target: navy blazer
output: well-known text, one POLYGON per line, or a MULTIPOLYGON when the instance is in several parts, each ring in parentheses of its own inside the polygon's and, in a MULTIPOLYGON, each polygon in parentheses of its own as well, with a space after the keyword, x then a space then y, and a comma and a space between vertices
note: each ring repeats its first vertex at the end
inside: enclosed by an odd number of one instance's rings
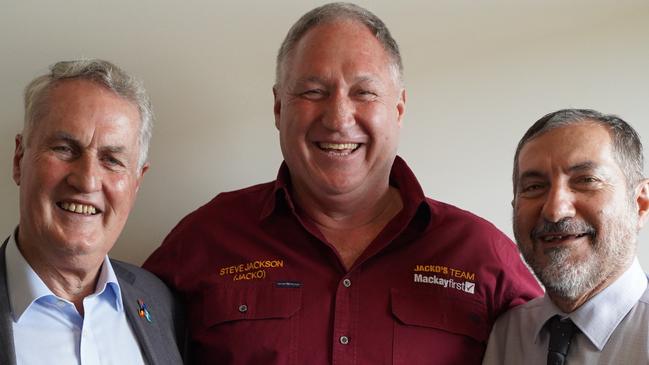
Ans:
MULTIPOLYGON (((153 365, 174 365, 183 364, 178 344, 182 344, 184 336, 183 318, 178 305, 170 290, 154 275, 133 265, 111 259, 111 263, 118 279, 127 320, 131 326, 139 344, 145 363, 153 365), (151 315, 152 323, 138 316, 138 298, 147 304, 147 308, 151 315)), ((16 365, 13 335, 12 312, 10 307, 6 276, 6 267, 5 252, 8 239, 0 248, 0 365, 16 365)))

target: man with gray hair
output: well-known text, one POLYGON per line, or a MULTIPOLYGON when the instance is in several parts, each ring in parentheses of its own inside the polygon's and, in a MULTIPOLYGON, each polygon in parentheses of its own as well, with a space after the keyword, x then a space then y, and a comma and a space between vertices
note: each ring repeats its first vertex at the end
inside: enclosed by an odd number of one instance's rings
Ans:
POLYGON ((142 269, 107 257, 123 228, 134 202, 144 174, 148 168, 147 153, 152 124, 152 114, 149 99, 140 83, 113 64, 100 60, 78 60, 55 63, 49 73, 33 80, 25 90, 25 118, 23 132, 16 136, 13 164, 13 178, 20 191, 19 225, 0 247, 0 364, 182 364, 176 338, 183 332, 177 306, 171 293, 159 279, 142 269))
POLYGON ((289 31, 278 53, 274 113, 284 160, 276 181, 222 194, 181 221, 144 265, 183 295, 189 311, 191 360, 203 364, 480 364, 491 325, 499 314, 540 294, 540 288, 519 257, 512 242, 488 222, 455 207, 426 198, 413 173, 396 153, 405 106, 401 56, 397 45, 384 23, 371 12, 352 4, 336 3, 322 6, 305 14, 289 31))
POLYGON ((649 293, 647 278, 636 257, 638 231, 646 224, 649 210, 649 180, 643 177, 643 153, 641 141, 633 128, 620 118, 591 110, 567 109, 550 113, 536 122, 519 142, 514 161, 514 233, 522 254, 546 289, 546 295, 509 311, 496 322, 490 337, 484 364, 646 364, 649 360, 649 293))

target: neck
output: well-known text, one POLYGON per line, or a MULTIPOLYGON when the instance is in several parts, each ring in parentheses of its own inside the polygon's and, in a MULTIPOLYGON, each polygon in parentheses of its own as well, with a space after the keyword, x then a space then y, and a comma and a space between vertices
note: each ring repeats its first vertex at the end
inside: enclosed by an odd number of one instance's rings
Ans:
POLYGON ((359 198, 347 195, 343 195, 330 199, 308 199, 309 196, 295 194, 297 206, 307 218, 315 224, 328 242, 336 251, 342 265, 349 270, 379 233, 402 208, 403 204, 399 192, 396 188, 389 187, 386 182, 386 188, 382 192, 359 198))
POLYGON ((402 202, 398 190, 389 186, 386 181, 385 186, 379 189, 374 189, 370 191, 355 192, 326 196, 320 196, 296 187, 293 194, 297 207, 319 226, 332 229, 348 229, 373 224, 389 214, 391 219, 402 208, 402 202))
POLYGON ((83 316, 83 299, 94 292, 104 258, 94 258, 65 255, 59 255, 39 249, 32 249, 32 246, 23 244, 17 242, 19 251, 34 271, 49 289, 57 296, 73 303, 79 313, 83 316))

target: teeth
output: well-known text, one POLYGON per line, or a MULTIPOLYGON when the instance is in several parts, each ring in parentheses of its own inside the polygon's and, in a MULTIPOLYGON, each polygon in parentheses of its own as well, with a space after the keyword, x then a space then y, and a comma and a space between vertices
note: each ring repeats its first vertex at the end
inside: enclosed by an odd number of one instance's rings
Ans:
POLYGON ((76 203, 72 203, 62 202, 60 205, 61 208, 68 211, 80 214, 87 215, 92 215, 96 213, 96 208, 94 207, 95 206, 76 203))
POLYGON ((351 149, 352 150, 357 148, 359 144, 357 143, 319 143, 319 147, 323 149, 345 150, 351 149))
POLYGON ((570 237, 579 238, 583 237, 587 235, 586 233, 581 233, 583 234, 571 235, 557 235, 544 237, 543 240, 547 242, 551 242, 561 240, 566 239, 570 237))

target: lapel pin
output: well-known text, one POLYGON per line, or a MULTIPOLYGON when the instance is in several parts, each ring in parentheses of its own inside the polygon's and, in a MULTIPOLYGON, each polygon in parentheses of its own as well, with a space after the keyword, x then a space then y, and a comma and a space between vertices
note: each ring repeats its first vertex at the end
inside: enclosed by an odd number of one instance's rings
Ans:
POLYGON ((138 306, 138 313, 139 317, 144 318, 149 322, 152 322, 151 316, 149 312, 145 303, 140 299, 137 300, 138 306))

